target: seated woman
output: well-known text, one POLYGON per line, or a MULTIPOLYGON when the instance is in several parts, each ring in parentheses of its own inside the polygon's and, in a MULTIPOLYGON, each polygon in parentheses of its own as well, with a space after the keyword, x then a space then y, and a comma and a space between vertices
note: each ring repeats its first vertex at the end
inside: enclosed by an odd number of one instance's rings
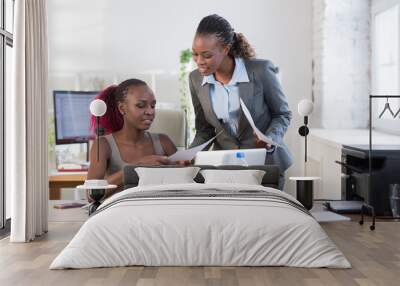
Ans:
MULTIPOLYGON (((104 128, 105 136, 100 137, 99 148, 99 160, 97 160, 97 144, 93 144, 90 153, 90 166, 88 172, 87 179, 106 179, 109 184, 122 185, 123 173, 122 168, 128 164, 155 165, 162 165, 171 163, 166 157, 176 152, 176 148, 174 144, 167 135, 147 132, 151 125, 155 117, 155 110, 156 102, 155 97, 152 91, 145 82, 137 79, 129 79, 116 86, 111 86, 102 91, 97 97, 105 102, 107 106, 107 111, 105 115, 100 118, 100 125, 104 128)), ((92 117, 92 129, 95 125, 95 117, 92 117)), ((109 191, 106 196, 112 195, 109 191)))

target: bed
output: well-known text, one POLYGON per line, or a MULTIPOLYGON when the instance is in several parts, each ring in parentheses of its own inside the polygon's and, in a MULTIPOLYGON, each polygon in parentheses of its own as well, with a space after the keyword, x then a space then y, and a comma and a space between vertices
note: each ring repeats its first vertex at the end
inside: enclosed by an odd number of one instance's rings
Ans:
MULTIPOLYGON (((350 264, 343 254, 330 239, 318 223, 304 207, 290 195, 276 189, 279 179, 279 171, 277 166, 253 166, 249 167, 231 166, 217 167, 224 170, 245 169, 255 169, 267 171, 262 178, 262 185, 253 185, 226 183, 205 183, 200 173, 195 178, 195 183, 175 184, 164 184, 148 186, 138 186, 137 166, 127 166, 124 170, 124 178, 125 190, 106 200, 84 224, 72 240, 50 265, 50 269, 112 267, 138 265, 151 266, 272 266, 350 268, 350 264)), ((201 166, 202 170, 217 168, 212 166, 201 166)))

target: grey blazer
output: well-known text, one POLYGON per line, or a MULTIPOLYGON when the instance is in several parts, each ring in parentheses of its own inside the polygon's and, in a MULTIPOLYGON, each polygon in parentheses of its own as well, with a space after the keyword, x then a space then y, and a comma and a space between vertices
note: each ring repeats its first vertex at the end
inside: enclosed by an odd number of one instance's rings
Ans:
MULTIPOLYGON (((254 59, 244 60, 249 79, 249 82, 238 83, 239 95, 248 108, 258 129, 273 140, 282 146, 275 149, 274 153, 268 153, 265 163, 278 165, 283 173, 293 162, 291 154, 287 147, 283 142, 283 138, 292 118, 292 114, 288 107, 286 99, 276 75, 277 70, 271 62, 267 60, 254 59)), ((207 141, 217 134, 225 128, 218 119, 213 110, 209 93, 209 84, 202 85, 203 77, 197 69, 190 73, 189 80, 190 89, 195 113, 195 122, 196 134, 191 146, 196 146, 207 141)), ((254 148, 253 131, 242 111, 239 120, 238 134, 235 138, 227 132, 222 132, 213 143, 213 150, 227 149, 239 149, 254 148)))

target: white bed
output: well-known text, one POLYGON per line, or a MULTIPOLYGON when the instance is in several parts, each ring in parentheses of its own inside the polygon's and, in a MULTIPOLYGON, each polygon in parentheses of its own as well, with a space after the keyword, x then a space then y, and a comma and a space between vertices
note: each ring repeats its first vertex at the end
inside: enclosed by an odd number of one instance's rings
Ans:
POLYGON ((350 264, 313 217, 304 209, 300 208, 297 201, 289 195, 277 190, 263 186, 228 184, 193 184, 183 184, 134 187, 117 194, 105 201, 94 215, 88 219, 72 240, 51 264, 50 269, 106 267, 135 265, 156 266, 277 266, 351 268, 350 264), (200 196, 190 196, 192 192, 200 196), (171 196, 165 196, 168 193, 176 194, 171 196))

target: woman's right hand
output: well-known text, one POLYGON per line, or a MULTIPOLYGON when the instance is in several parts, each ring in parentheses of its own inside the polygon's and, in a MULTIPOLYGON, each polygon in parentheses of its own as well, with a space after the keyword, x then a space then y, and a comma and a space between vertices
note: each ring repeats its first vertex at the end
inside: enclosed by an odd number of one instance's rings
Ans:
POLYGON ((185 166, 193 165, 194 163, 194 159, 192 160, 181 160, 173 162, 173 163, 178 165, 185 166))
POLYGON ((171 161, 166 156, 152 155, 148 155, 150 156, 146 156, 139 160, 138 164, 149 165, 167 165, 171 164, 171 161))

